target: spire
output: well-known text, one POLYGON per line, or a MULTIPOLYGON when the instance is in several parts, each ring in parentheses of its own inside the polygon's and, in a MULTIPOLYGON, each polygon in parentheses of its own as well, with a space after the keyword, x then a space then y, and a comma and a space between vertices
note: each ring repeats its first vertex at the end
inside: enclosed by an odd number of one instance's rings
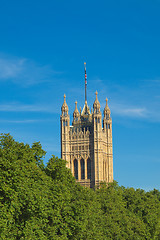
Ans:
POLYGON ((79 120, 80 114, 77 107, 77 100, 75 103, 75 109, 73 113, 73 120, 72 124, 74 124, 78 122, 79 120))
POLYGON ((75 110, 79 110, 77 108, 77 100, 75 103, 75 110))
POLYGON ((96 93, 96 98, 93 105, 94 111, 94 113, 99 113, 100 111, 100 103, 99 103, 97 95, 98 95, 98 94, 97 90, 96 92, 95 95, 96 93))
POLYGON ((68 106, 66 102, 66 95, 64 93, 64 100, 63 104, 61 108, 61 110, 63 114, 63 115, 67 115, 68 113, 68 106))
POLYGON ((106 105, 104 109, 104 115, 105 119, 109 119, 110 117, 110 110, 108 104, 108 99, 106 97, 106 105))
POLYGON ((75 114, 76 117, 79 116, 79 112, 77 106, 77 100, 75 103, 75 109, 73 115, 74 116, 75 114))
POLYGON ((66 102, 66 95, 64 93, 64 102, 66 102))
POLYGON ((108 99, 106 97, 106 105, 104 110, 107 110, 105 111, 109 110, 108 103, 108 99))
POLYGON ((84 66, 85 74, 85 105, 87 102, 87 80, 86 67, 86 62, 84 62, 84 66))
POLYGON ((98 100, 97 96, 98 94, 97 90, 95 93, 96 95, 96 100, 98 100))

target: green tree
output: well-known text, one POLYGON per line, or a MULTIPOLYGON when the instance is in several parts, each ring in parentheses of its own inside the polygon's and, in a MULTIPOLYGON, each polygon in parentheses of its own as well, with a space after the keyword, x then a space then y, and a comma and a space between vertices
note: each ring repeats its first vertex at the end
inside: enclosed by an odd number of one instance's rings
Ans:
POLYGON ((43 160, 45 153, 39 142, 33 144, 31 147, 27 144, 17 142, 8 134, 2 134, 0 137, 0 239, 5 240, 11 239, 12 240, 32 240, 58 239, 67 240, 107 240, 111 239, 115 240, 122 239, 152 239, 156 240, 160 239, 160 192, 155 189, 149 192, 139 189, 127 188, 121 187, 115 182, 108 184, 102 183, 99 189, 94 190, 80 186, 72 175, 69 169, 66 168, 66 161, 53 156, 44 167, 43 160))

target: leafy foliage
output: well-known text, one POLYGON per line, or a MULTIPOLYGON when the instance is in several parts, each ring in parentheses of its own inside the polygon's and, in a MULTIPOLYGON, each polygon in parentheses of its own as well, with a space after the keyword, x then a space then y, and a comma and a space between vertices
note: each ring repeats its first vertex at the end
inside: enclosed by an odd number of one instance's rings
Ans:
POLYGON ((155 189, 149 192, 139 189, 127 188, 121 187, 115 182, 107 185, 103 182, 100 188, 95 190, 82 187, 76 182, 69 169, 65 167, 65 161, 53 156, 48 162, 47 166, 44 166, 43 159, 45 152, 39 143, 34 143, 31 147, 27 144, 16 142, 8 133, 0 136, 0 239, 6 240, 9 239, 13 240, 24 239, 28 240, 33 239, 43 240, 47 239, 78 240, 91 240, 95 239, 99 240, 120 239, 152 239, 156 240, 160 239, 160 192, 155 189))

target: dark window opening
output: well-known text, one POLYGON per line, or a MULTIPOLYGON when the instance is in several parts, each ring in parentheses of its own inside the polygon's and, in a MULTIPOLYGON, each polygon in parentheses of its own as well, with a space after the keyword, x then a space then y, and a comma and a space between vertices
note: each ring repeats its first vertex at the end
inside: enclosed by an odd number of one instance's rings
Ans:
POLYGON ((63 126, 68 126, 68 125, 67 121, 63 121, 63 126))
POLYGON ((77 180, 78 178, 78 163, 77 159, 74 159, 74 175, 77 180))
POLYGON ((91 179, 91 160, 89 159, 87 159, 87 179, 91 179))
POLYGON ((84 159, 81 159, 81 163, 80 161, 81 165, 81 179, 85 179, 85 168, 84 159))

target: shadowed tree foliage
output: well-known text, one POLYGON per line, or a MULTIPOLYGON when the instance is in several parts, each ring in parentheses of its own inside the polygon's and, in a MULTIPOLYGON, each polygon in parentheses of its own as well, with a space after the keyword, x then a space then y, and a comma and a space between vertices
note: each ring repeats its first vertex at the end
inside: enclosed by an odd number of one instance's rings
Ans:
POLYGON ((33 144, 31 147, 27 144, 17 142, 8 133, 0 136, 0 239, 6 240, 10 239, 43 240, 48 239, 52 240, 54 239, 89 240, 98 239, 96 240, 123 239, 152 239, 156 240, 160 239, 160 192, 155 189, 149 192, 139 189, 127 188, 121 187, 115 182, 107 185, 103 182, 99 189, 94 190, 82 187, 76 182, 69 169, 67 170, 65 161, 54 156, 49 161, 45 167, 43 163, 43 159, 45 152, 42 148, 39 142, 33 144))

